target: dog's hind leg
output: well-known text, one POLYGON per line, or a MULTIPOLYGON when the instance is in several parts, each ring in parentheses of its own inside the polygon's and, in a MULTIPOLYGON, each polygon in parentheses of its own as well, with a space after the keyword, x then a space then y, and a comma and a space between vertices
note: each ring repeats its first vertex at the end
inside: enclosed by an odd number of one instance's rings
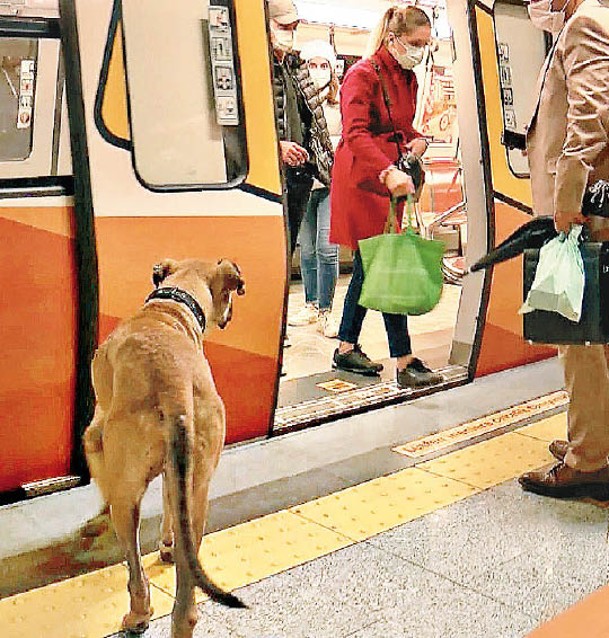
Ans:
POLYGON ((83 445, 91 477, 96 480, 105 502, 107 502, 106 494, 104 494, 105 484, 105 469, 103 445, 103 434, 105 419, 105 415, 98 403, 95 408, 93 419, 85 431, 83 437, 83 445))
POLYGON ((128 564, 129 572, 128 588, 130 595, 130 612, 123 617, 122 629, 137 633, 145 631, 148 626, 152 613, 150 603, 149 584, 141 562, 139 531, 141 495, 130 494, 126 485, 124 483, 122 493, 117 494, 111 504, 111 512, 112 520, 116 534, 122 547, 128 564))
POLYGON ((159 543, 160 559, 166 563, 174 563, 174 540, 173 521, 171 513, 171 507, 167 482, 167 478, 164 474, 163 479, 163 514, 161 526, 161 538, 159 543))
MULTIPOLYGON (((130 596, 130 611, 123 619, 122 630, 142 633, 148 626, 152 611, 150 605, 149 585, 142 565, 139 530, 141 501, 151 479, 157 475, 155 457, 158 452, 153 446, 146 445, 149 439, 144 436, 129 438, 126 434, 133 425, 133 419, 129 416, 123 420, 108 418, 105 429, 103 443, 108 467, 105 490, 110 505, 111 517, 114 529, 128 564, 129 574, 128 588, 130 596)), ((141 419, 146 420, 145 415, 141 419)))
POLYGON ((102 508, 98 515, 84 524, 80 531, 81 538, 92 538, 100 535, 107 530, 109 520, 108 489, 106 483, 104 453, 103 448, 103 429, 105 421, 105 414, 98 403, 95 408, 94 416, 90 424, 86 429, 83 436, 83 446, 91 476, 96 481, 103 500, 102 508))

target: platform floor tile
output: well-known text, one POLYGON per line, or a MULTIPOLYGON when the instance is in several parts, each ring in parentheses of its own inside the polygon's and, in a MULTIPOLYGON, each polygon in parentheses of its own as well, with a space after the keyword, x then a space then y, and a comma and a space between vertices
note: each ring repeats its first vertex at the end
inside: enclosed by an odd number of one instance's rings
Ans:
POLYGON ((203 632, 208 613, 214 620, 230 628, 230 635, 241 638, 350 638, 354 635, 388 638, 521 638, 535 627, 535 621, 515 609, 492 600, 480 593, 397 557, 392 552, 382 551, 364 541, 283 573, 267 581, 245 588, 240 592, 250 608, 245 615, 208 603, 202 607, 204 614, 199 623, 203 632), (384 626, 393 630, 385 634, 375 630, 384 626))
POLYGON ((388 476, 382 477, 294 508, 290 511, 342 534, 356 541, 360 541, 409 521, 474 494, 476 489, 450 478, 439 477, 416 468, 409 468, 388 476))
MULTIPOLYGON (((129 603, 127 588, 127 568, 121 564, 1 600, 0 605, 0 635, 4 638, 36 638, 40 636, 47 638, 84 638, 105 636, 118 630, 129 603)), ((152 586, 151 600, 155 618, 169 614, 173 606, 173 598, 152 586)), ((145 558, 144 565, 148 569, 156 557, 151 555, 145 558)))
POLYGON ((525 573, 537 573, 540 582, 534 585, 539 590, 544 587, 547 604, 541 611, 546 618, 546 610, 559 611, 561 602, 575 593, 591 591, 598 586, 597 576, 602 580, 606 549, 607 513, 594 505, 578 501, 550 499, 524 492, 515 481, 510 481, 374 538, 368 542, 381 549, 478 591, 507 605, 517 599, 516 607, 525 612, 524 602, 530 594, 511 573, 511 565, 516 561, 527 562, 534 566, 525 568, 525 573), (582 564, 581 570, 573 569, 573 577, 560 580, 553 561, 568 563, 574 554, 582 564), (515 593, 500 584, 502 576, 514 586, 515 593), (562 557, 570 546, 569 556, 562 557))
POLYGON ((416 467, 444 477, 453 479, 481 489, 486 489, 518 476, 522 473, 549 463, 555 460, 548 450, 547 443, 515 432, 505 434, 421 464, 416 467))
MULTIPOLYGON (((496 567, 492 567, 479 574, 468 583, 479 591, 484 591, 494 599, 509 604, 536 619, 538 625, 550 619, 577 602, 609 581, 607 533, 607 512, 590 504, 578 502, 559 504, 551 510, 554 516, 554 526, 541 525, 536 537, 536 543, 524 541, 520 553, 496 567)), ((518 544, 520 534, 516 526, 512 525, 511 537, 518 544)), ((532 500, 541 501, 540 508, 544 506, 543 497, 531 495, 532 500)), ((588 634, 582 631, 577 638, 588 638, 588 634)))
MULTIPOLYGON (((335 554, 357 555, 355 543, 373 538, 372 545, 380 534, 436 511, 452 505, 517 476, 553 460, 547 449, 547 441, 564 435, 564 416, 558 416, 465 448, 447 455, 294 507, 206 536, 201 551, 202 562, 209 574, 219 585, 228 590, 245 587, 273 575, 296 569, 315 570, 316 559, 333 562, 335 554)), ((124 565, 118 565, 0 601, 1 638, 27 638, 43 635, 47 638, 100 638, 117 631, 128 605, 127 572, 124 565)), ((151 583, 152 601, 156 618, 171 613, 175 588, 174 567, 161 564, 156 553, 143 558, 151 583)), ((379 633, 361 633, 366 626, 391 627, 399 618, 391 615, 362 619, 361 625, 348 624, 352 631, 360 631, 362 637, 379 633)), ((405 606, 413 604, 421 585, 413 581, 403 601, 405 606)), ((217 605, 205 604, 202 610, 226 625, 217 605)), ((576 590, 586 593, 586 587, 602 585, 602 578, 590 572, 584 587, 576 590)), ((501 605, 510 600, 510 587, 497 599, 495 613, 501 614, 501 605)), ((405 574, 422 569, 411 559, 404 561, 405 574)), ((307 634, 304 630, 299 633, 280 633, 279 636, 331 636, 322 632, 307 634)), ((487 580, 479 583, 478 595, 484 595, 483 585, 494 577, 491 569, 483 573, 487 580)), ((525 553, 512 557, 521 570, 526 570, 525 553)), ((370 568, 352 568, 365 581, 370 578, 370 568)), ((300 624, 305 623, 306 609, 300 609, 296 593, 294 603, 299 610, 300 624)), ((381 595, 384 587, 378 583, 378 592, 370 595, 381 595)), ((258 638, 266 634, 242 634, 258 638)), ((238 625, 233 635, 242 636, 238 625)), ((496 582, 496 590, 502 591, 501 583, 496 582)), ((423 638, 426 633, 416 633, 417 638, 423 638)), ((518 582, 510 585, 518 590, 518 582)), ((160 627, 168 627, 166 619, 160 627)))

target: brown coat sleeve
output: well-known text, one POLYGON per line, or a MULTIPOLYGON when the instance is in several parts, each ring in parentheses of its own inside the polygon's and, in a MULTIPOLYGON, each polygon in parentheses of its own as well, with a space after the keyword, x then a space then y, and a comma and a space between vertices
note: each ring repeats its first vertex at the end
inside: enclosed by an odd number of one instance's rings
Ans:
POLYGON ((565 34, 564 70, 566 79, 568 107, 567 116, 567 132, 562 151, 556 166, 554 210, 562 212, 579 211, 590 172, 594 167, 600 153, 605 150, 609 142, 609 19, 606 26, 586 15, 575 15, 565 34))

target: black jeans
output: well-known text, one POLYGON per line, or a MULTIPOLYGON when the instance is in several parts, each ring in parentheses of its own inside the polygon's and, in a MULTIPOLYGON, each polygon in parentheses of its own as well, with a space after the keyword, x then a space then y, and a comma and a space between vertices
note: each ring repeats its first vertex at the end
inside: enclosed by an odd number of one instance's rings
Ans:
POLYGON ((308 204, 313 182, 313 178, 307 173, 302 172, 298 169, 292 169, 288 168, 286 172, 287 190, 288 226, 290 247, 290 258, 292 257, 296 247, 298 235, 301 223, 307 209, 308 204))
MULTIPOLYGON (((356 249, 353 260, 353 273, 345 299, 341 324, 339 329, 338 338, 342 341, 353 344, 357 344, 359 339, 364 319, 368 309, 358 304, 361 293, 364 275, 360 252, 356 249)), ((407 316, 401 315, 382 313, 388 338, 390 357, 395 358, 407 355, 412 353, 410 336, 408 331, 407 316)))

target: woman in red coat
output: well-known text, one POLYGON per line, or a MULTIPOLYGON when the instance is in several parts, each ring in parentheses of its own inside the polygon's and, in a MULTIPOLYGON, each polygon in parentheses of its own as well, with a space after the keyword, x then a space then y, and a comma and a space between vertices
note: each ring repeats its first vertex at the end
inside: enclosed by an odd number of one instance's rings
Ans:
MULTIPOLYGON (((340 344, 333 357, 333 367, 366 375, 377 375, 384 367, 370 360, 357 344, 367 309, 358 304, 363 280, 363 269, 357 241, 382 233, 388 215, 390 195, 398 197, 415 191, 411 178, 392 164, 398 159, 398 149, 421 156, 427 150, 427 142, 413 127, 417 94, 417 82, 413 67, 420 63, 431 37, 431 24, 426 12, 411 5, 388 8, 371 40, 371 55, 354 65, 347 74, 341 89, 342 137, 336 151, 331 190, 331 220, 330 241, 354 249, 353 275, 347 292, 339 334, 340 344), (383 84, 389 99, 389 107, 384 103, 383 84)), ((397 383, 404 388, 440 383, 444 379, 412 355, 406 315, 383 314, 391 356, 397 360, 397 383)), ((400 223, 404 207, 400 207, 398 215, 400 223)))

